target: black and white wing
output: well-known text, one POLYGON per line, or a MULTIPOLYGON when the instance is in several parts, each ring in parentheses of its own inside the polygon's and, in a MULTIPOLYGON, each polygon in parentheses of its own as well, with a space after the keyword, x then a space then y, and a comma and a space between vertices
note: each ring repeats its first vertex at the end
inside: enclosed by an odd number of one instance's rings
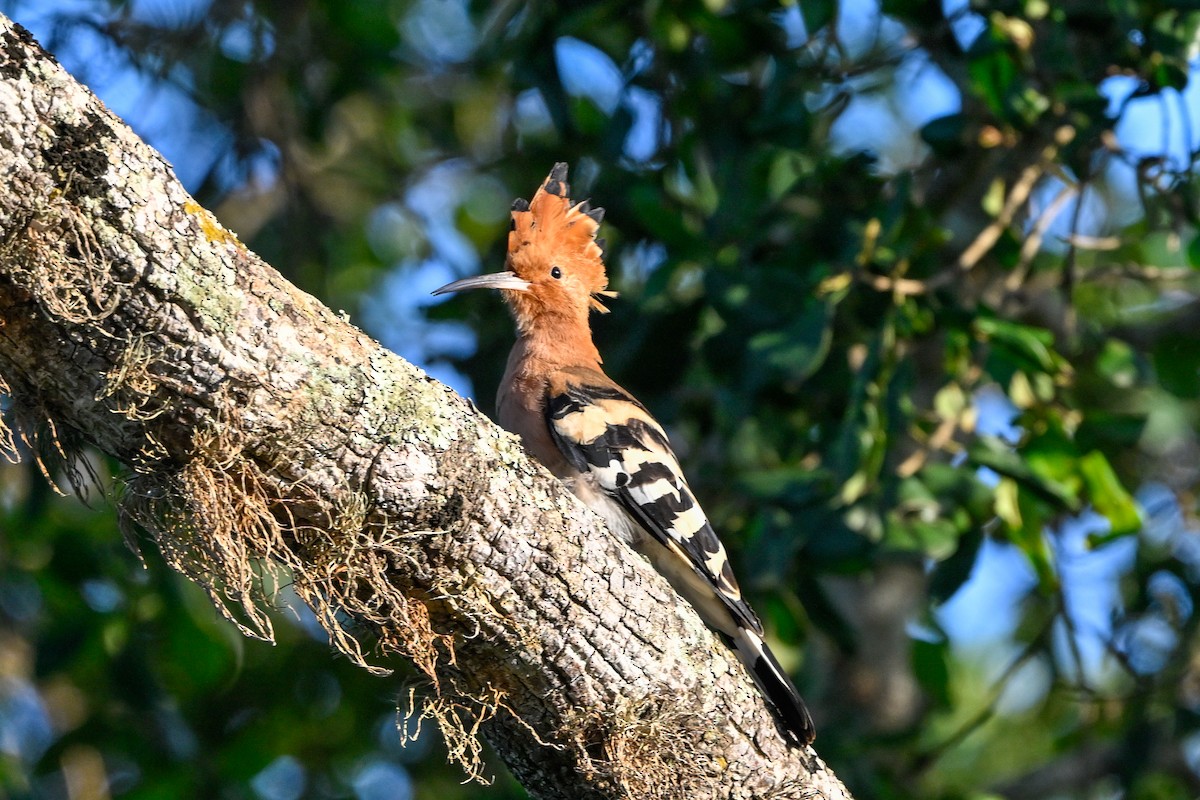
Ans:
POLYGON ((597 369, 571 368, 554 373, 550 382, 545 413, 552 438, 565 458, 583 475, 590 475, 594 482, 647 535, 639 548, 679 593, 694 606, 706 623, 730 638, 739 656, 786 726, 803 745, 814 738, 811 717, 786 674, 763 641, 763 630, 757 615, 743 599, 724 548, 691 491, 662 428, 637 400, 597 369))

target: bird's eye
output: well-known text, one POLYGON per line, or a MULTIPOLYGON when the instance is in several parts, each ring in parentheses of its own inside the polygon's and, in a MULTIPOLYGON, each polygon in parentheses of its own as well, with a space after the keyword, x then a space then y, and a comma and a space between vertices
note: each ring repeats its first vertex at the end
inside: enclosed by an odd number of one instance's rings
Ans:
POLYGON ((562 276, 562 272, 560 268, 556 266, 551 268, 550 274, 553 279, 561 279, 562 276))

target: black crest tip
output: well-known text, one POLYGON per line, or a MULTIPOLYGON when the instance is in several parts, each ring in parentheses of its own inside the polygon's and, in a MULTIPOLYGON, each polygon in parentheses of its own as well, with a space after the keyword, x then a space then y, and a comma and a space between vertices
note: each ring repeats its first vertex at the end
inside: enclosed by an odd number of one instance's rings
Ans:
POLYGON ((605 209, 602 207, 598 207, 593 209, 591 208, 584 210, 585 215, 592 219, 596 224, 600 224, 605 214, 605 209))
POLYGON ((530 209, 530 202, 522 198, 516 198, 513 202, 511 207, 513 211, 524 212, 528 212, 530 209))
POLYGON ((568 170, 568 164, 565 162, 559 162, 554 165, 544 186, 546 193, 566 198, 569 194, 569 185, 566 181, 568 170))

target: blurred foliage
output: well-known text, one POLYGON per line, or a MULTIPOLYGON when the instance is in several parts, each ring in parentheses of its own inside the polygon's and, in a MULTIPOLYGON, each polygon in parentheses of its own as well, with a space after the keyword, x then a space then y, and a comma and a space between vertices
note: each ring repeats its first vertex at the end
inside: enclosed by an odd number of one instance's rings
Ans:
MULTIPOLYGON (((819 718, 819 751, 860 796, 886 798, 1184 797, 1200 794, 1200 652, 1194 612, 1200 580, 1196 502, 1200 400, 1200 233, 1197 229, 1197 5, 1146 0, 927 2, 478 3, 461 0, 251 0, 9 2, 0 4, 100 93, 174 160, 198 197, 275 266, 434 374, 492 393, 511 342, 510 322, 494 297, 431 301, 427 290, 454 277, 500 266, 510 198, 528 195, 555 161, 570 161, 575 195, 605 206, 610 270, 621 297, 595 326, 607 367, 664 421, 756 604, 819 718), (992 578, 1005 607, 955 602, 968 582, 992 578), (957 631, 1011 616, 1011 624, 985 648, 954 638, 957 631)), ((197 593, 148 554, 146 570, 123 550, 110 515, 52 497, 28 468, 8 468, 1 483, 0 612, 5 624, 0 720, 0 787, 12 797, 76 797, 70 781, 106 771, 113 797, 364 797, 411 776, 414 797, 521 797, 508 778, 489 789, 459 787, 434 746, 399 748, 390 720, 399 683, 372 679, 336 661, 298 625, 282 624, 276 648, 236 639, 197 593), (22 701, 44 709, 18 725, 22 701)))

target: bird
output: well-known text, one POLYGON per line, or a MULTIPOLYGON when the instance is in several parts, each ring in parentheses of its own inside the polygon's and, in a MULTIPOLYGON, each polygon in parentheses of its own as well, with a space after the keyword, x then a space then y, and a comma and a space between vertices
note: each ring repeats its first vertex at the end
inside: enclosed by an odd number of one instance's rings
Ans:
POLYGON ((616 297, 608 288, 602 241, 596 237, 605 209, 571 201, 567 163, 557 163, 531 199, 513 202, 504 271, 467 277, 436 289, 434 295, 477 289, 498 289, 513 315, 518 333, 496 396, 499 425, 519 436, 526 450, 605 520, 612 531, 648 559, 709 626, 717 631, 746 667, 790 742, 803 747, 815 738, 814 724, 802 698, 766 643, 762 623, 742 595, 725 550, 687 482, 664 430, 640 401, 606 375, 591 333, 589 312, 607 313, 602 300, 616 297))

